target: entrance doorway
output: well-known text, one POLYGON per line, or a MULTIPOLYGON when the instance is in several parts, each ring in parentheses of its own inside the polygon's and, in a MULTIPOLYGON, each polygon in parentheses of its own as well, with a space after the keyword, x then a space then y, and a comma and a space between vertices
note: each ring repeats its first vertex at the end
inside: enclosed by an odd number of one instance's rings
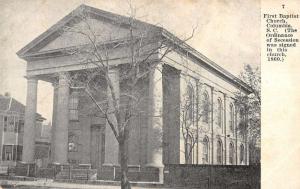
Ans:
POLYGON ((105 125, 103 124, 98 124, 96 125, 91 125, 91 141, 90 145, 91 153, 91 165, 93 169, 97 169, 99 167, 104 163, 105 153, 105 125))

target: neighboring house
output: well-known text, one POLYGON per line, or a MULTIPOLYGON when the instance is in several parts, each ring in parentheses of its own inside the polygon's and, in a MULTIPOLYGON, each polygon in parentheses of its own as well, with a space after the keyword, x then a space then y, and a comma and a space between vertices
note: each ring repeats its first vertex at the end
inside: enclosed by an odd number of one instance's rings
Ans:
POLYGON ((49 160, 50 155, 51 151, 50 152, 51 136, 51 124, 49 123, 47 124, 43 124, 39 127, 36 128, 35 137, 35 158, 36 162, 39 167, 44 167, 48 165, 50 161, 49 160))
MULTIPOLYGON (((25 106, 16 100, 7 93, 4 95, 0 95, 0 143, 1 151, 0 149, 1 158, 0 165, 8 165, 12 166, 16 165, 16 161, 22 161, 23 143, 24 124, 24 120, 25 106)), ((42 127, 42 123, 45 119, 40 114, 36 114, 36 123, 35 127, 38 129, 42 127)))
MULTIPOLYGON (((161 68, 157 68, 143 80, 139 87, 146 91, 137 116, 131 123, 131 130, 128 148, 128 160, 130 165, 160 167, 166 164, 207 164, 230 165, 248 165, 248 150, 247 137, 240 135, 236 128, 245 118, 242 108, 235 105, 235 92, 240 91, 245 94, 251 93, 250 87, 226 70, 204 56, 169 32, 162 28, 139 21, 135 21, 133 33, 142 35, 150 31, 153 41, 162 39, 176 47, 174 51, 166 55, 163 60, 164 64, 161 68), (189 102, 198 100, 191 110, 189 123, 198 127, 195 147, 192 151, 190 159, 186 162, 184 154, 191 146, 189 142, 184 146, 180 125, 180 112, 176 107, 180 107, 186 93, 189 98, 189 102), (203 101, 208 104, 211 111, 206 114, 200 119, 193 119, 193 114, 201 108, 196 105, 203 101)), ((29 99, 32 106, 36 105, 37 101, 36 97, 38 80, 42 80, 53 84, 54 89, 53 111, 52 162, 62 164, 73 163, 90 164, 94 168, 104 165, 108 166, 119 165, 118 145, 112 131, 103 116, 95 114, 92 107, 95 107, 88 96, 80 93, 75 89, 69 87, 69 77, 86 69, 86 65, 80 65, 81 59, 72 54, 67 54, 68 50, 80 45, 83 46, 90 43, 87 39, 75 33, 62 33, 64 26, 74 26, 80 29, 85 23, 80 20, 78 15, 83 11, 90 16, 85 22, 91 22, 94 30, 103 36, 99 42, 121 42, 129 35, 127 18, 119 15, 82 5, 27 45, 17 53, 20 58, 26 60, 27 64, 26 76, 27 80, 27 95, 33 95, 29 99)), ((129 52, 125 45, 116 47, 110 51, 112 57, 109 61, 113 68, 110 73, 115 89, 125 90, 119 79, 119 74, 126 66, 129 52)), ((32 138, 28 135, 26 139, 28 141, 26 161, 31 163, 34 148, 30 146, 32 138)), ((103 92, 96 97, 100 101, 106 98, 107 86, 104 79, 99 84, 103 92)), ((36 112, 28 107, 28 124, 36 112)), ((153 55, 153 59, 158 58, 160 51, 153 55)), ((30 132, 33 128, 27 127, 30 132)), ((191 136, 187 141, 192 141, 191 136)))

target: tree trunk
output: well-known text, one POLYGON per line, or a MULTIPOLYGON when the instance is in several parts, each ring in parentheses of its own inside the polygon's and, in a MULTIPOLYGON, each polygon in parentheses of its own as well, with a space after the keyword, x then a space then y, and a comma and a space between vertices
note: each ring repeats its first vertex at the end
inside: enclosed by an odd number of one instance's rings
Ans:
POLYGON ((126 139, 124 140, 119 142, 120 161, 121 169, 121 189, 131 189, 131 187, 130 183, 128 179, 128 157, 127 150, 126 139))
POLYGON ((185 149, 184 153, 185 157, 185 164, 188 164, 188 156, 187 149, 188 151, 187 144, 185 142, 185 149))

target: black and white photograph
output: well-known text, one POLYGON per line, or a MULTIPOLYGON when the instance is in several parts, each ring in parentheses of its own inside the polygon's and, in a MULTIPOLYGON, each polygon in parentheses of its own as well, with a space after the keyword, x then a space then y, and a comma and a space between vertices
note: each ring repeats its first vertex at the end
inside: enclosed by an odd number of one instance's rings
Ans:
MULTIPOLYGON (((270 13, 262 14, 261 1, 219 0, 207 1, 201 0, 163 1, 103 0, 0 0, 0 188, 34 189, 85 188, 129 189, 134 188, 183 189, 261 189, 261 184, 262 130, 261 105, 266 98, 261 98, 261 61, 287 63, 288 51, 293 51, 294 44, 280 37, 280 27, 287 27, 286 32, 298 32, 284 20, 297 19, 296 13, 278 19, 270 13), (267 22, 267 47, 262 46, 263 26, 267 22), (286 45, 276 44, 273 39, 278 40, 286 45), (261 54, 262 49, 266 49, 268 55, 261 54)), ((296 35, 290 39, 298 46, 296 35)), ((288 9, 288 5, 282 4, 279 9, 288 9)))

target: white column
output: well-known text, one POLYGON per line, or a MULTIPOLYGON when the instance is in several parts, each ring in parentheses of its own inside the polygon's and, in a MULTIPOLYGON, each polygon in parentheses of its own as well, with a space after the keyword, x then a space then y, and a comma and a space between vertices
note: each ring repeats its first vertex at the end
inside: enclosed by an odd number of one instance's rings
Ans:
POLYGON ((51 162, 55 161, 54 160, 54 156, 55 150, 54 151, 55 144, 54 146, 55 138, 55 134, 56 120, 57 112, 56 114, 57 108, 58 91, 58 85, 57 83, 53 83, 53 101, 52 120, 51 137, 51 162))
POLYGON ((35 140, 35 133, 36 117, 37 97, 37 88, 38 80, 35 78, 27 78, 27 94, 25 112, 24 136, 23 139, 23 149, 22 160, 27 163, 31 163, 34 162, 34 158, 35 140))
POLYGON ((55 131, 54 138, 55 136, 54 147, 54 161, 55 163, 66 164, 67 162, 68 148, 68 135, 69 113, 69 89, 68 74, 66 73, 60 73, 59 76, 58 93, 56 115, 55 131))
MULTIPOLYGON (((118 159, 119 149, 118 143, 114 134, 110 126, 107 121, 106 125, 105 134, 105 159, 104 164, 107 165, 118 165, 119 163, 118 159)), ((109 71, 108 75, 113 86, 113 91, 115 95, 119 102, 120 95, 119 78, 119 69, 115 68, 110 70, 109 71)), ((108 99, 110 99, 108 104, 109 108, 108 112, 109 110, 113 111, 112 96, 112 94, 110 89, 107 85, 107 95, 108 99)), ((109 116, 108 114, 108 120, 109 118, 111 122, 116 123, 116 119, 113 115, 109 116)))
POLYGON ((226 117, 227 119, 226 115, 227 117, 226 113, 227 109, 226 94, 222 94, 224 95, 224 103, 223 107, 224 107, 223 113, 224 111, 223 115, 224 114, 223 118, 224 132, 224 147, 225 145, 224 152, 224 158, 225 156, 224 161, 225 161, 224 164, 227 165, 227 158, 229 158, 228 155, 229 153, 227 151, 227 122, 226 117))
POLYGON ((184 164, 186 163, 185 156, 185 144, 182 130, 181 128, 183 120, 182 119, 182 107, 185 103, 187 99, 187 86, 186 75, 182 73, 180 75, 180 95, 179 112, 179 117, 180 121, 179 126, 180 132, 179 136, 180 144, 180 149, 179 153, 180 157, 180 164, 184 164))
POLYGON ((248 111, 245 111, 246 113, 245 117, 246 121, 246 131, 244 139, 245 137, 245 142, 244 140, 245 144, 245 165, 249 165, 249 150, 248 135, 248 125, 249 127, 248 122, 248 111))
POLYGON ((159 177, 159 181, 162 182, 163 180, 163 159, 162 155, 163 151, 163 124, 162 113, 163 99, 162 76, 162 67, 163 66, 159 65, 149 73, 149 109, 148 116, 149 114, 148 122, 148 126, 147 149, 147 166, 152 167, 158 167, 160 170, 159 177))
POLYGON ((234 120, 235 118, 234 124, 235 140, 235 157, 236 165, 237 165, 239 164, 238 159, 238 134, 237 136, 238 132, 237 128, 238 124, 238 120, 239 122, 238 117, 238 106, 235 106, 235 115, 234 120))
POLYGON ((213 159, 215 158, 214 149, 215 142, 214 141, 215 138, 214 133, 214 120, 215 122, 214 113, 214 105, 215 107, 214 100, 214 87, 211 87, 211 103, 210 107, 211 113, 211 164, 214 164, 215 160, 213 159))

